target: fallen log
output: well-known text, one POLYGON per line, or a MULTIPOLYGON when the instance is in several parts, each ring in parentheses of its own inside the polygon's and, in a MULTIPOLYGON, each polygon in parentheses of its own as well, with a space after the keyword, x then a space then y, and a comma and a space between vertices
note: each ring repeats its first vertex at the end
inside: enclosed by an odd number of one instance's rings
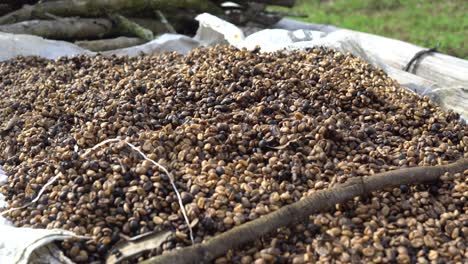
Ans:
POLYGON ((312 214, 324 211, 334 207, 337 204, 343 203, 358 196, 364 196, 369 195, 373 192, 388 188, 396 187, 403 185, 428 183, 436 180, 445 173, 462 173, 468 169, 468 159, 461 159, 458 161, 448 165, 406 168, 376 174, 372 176, 352 178, 343 184, 339 184, 330 189, 318 191, 308 197, 255 220, 234 228, 203 243, 172 251, 159 256, 154 257, 142 262, 142 264, 150 264, 155 263, 160 264, 179 263, 177 264, 194 263, 208 263, 225 254, 230 250, 240 247, 282 227, 305 220, 312 214))
POLYGON ((98 18, 59 18, 52 20, 34 20, 5 25, 0 25, 0 32, 19 34, 26 34, 39 36, 50 39, 71 40, 98 39, 120 35, 124 36, 144 38, 151 41, 154 35, 158 35, 169 32, 168 27, 162 22, 152 19, 128 18, 126 24, 113 23, 110 19, 98 18), (147 36, 147 38, 142 37, 147 36))
POLYGON ((193 9, 199 12, 208 12, 216 14, 222 14, 222 10, 216 5, 209 1, 201 0, 135 0, 131 1, 125 0, 60 0, 49 2, 40 2, 34 5, 24 5, 22 8, 0 17, 0 25, 18 22, 28 20, 37 15, 48 13, 59 16, 66 17, 78 16, 85 17, 102 17, 109 13, 136 14, 138 15, 142 12, 150 10, 176 10, 182 8, 189 9, 193 9))
POLYGON ((73 43, 77 45, 88 50, 97 52, 101 51, 105 51, 118 49, 130 47, 142 44, 146 42, 146 40, 140 38, 122 37, 116 37, 118 38, 106 39, 95 40, 85 41, 77 41, 73 43))
POLYGON ((65 40, 74 39, 92 39, 106 37, 117 33, 116 29, 111 21, 107 19, 97 19, 75 18, 65 18, 57 20, 34 20, 21 22, 13 24, 3 25, 0 26, 0 31, 3 32, 17 34, 26 34, 40 36, 45 38, 65 40))

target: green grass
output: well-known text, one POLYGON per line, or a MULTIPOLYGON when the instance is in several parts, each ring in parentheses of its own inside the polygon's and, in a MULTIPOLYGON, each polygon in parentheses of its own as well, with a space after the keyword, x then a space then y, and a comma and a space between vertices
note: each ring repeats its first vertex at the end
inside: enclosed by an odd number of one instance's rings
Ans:
MULTIPOLYGON (((347 0, 297 0, 297 5, 291 11, 308 15, 308 18, 294 18, 302 21, 320 24, 331 24, 343 28, 366 32, 402 40, 425 47, 432 47, 440 43, 439 51, 468 60, 468 18, 468 1, 464 0, 347 0)), ((276 10, 289 11, 282 8, 272 7, 276 10)))

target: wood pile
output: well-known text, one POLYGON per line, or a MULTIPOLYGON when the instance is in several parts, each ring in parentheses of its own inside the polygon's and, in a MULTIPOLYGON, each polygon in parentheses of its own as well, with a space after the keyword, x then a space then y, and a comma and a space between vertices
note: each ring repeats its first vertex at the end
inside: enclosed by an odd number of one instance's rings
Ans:
POLYGON ((100 51, 118 48, 124 48, 149 41, 164 33, 178 33, 190 35, 194 34, 198 26, 194 18, 199 13, 207 12, 218 16, 240 26, 268 27, 280 20, 283 16, 288 14, 268 11, 266 6, 273 5, 291 7, 295 4, 295 0, 258 0, 254 2, 243 0, 235 0, 236 3, 217 0, 137 0, 133 1, 123 0, 25 0, 16 1, 8 0, 0 5, 0 32, 35 35, 51 39, 71 41, 82 47, 95 51, 100 51))

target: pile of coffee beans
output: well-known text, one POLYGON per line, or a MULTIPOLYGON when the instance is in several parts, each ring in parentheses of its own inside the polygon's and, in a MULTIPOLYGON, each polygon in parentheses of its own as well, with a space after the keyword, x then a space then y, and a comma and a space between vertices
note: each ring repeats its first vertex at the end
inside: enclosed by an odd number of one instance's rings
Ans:
MULTIPOLYGON (((115 243, 121 239, 159 230, 173 230, 175 235, 152 255, 191 244, 188 229, 168 175, 122 142, 104 145, 85 156, 86 151, 107 139, 119 137, 135 145, 151 159, 163 165, 173 176, 192 227, 196 243, 278 209, 318 190, 328 188, 349 178, 406 167, 443 164, 468 156, 468 129, 455 112, 444 112, 427 98, 418 96, 402 88, 382 71, 353 56, 322 48, 290 52, 264 53, 223 46, 195 50, 187 55, 167 54, 133 57, 78 57, 49 60, 33 57, 22 57, 0 63, 0 161, 8 175, 8 182, 0 188, 11 207, 19 207, 34 199, 45 184, 57 175, 57 180, 46 188, 39 201, 24 209, 8 212, 7 217, 14 225, 23 227, 67 229, 92 239, 63 241, 60 245, 68 257, 79 263, 101 262, 115 243)), ((231 252, 216 262, 297 263, 319 261, 364 262, 462 262, 467 259, 467 182, 466 174, 446 175, 444 181, 430 186, 403 186, 337 206, 335 211, 311 216, 311 220, 290 229, 285 228, 253 245, 231 252)))

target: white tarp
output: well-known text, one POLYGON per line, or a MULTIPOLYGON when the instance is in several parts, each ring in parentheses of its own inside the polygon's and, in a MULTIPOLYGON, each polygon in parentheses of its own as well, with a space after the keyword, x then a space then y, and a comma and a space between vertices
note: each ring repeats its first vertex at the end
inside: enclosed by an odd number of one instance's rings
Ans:
POLYGON ((39 263, 37 259, 30 259, 31 254, 37 249, 41 249, 44 252, 39 256, 48 261, 42 263, 59 263, 70 262, 66 257, 60 256, 60 252, 54 247, 49 247, 44 251, 44 247, 56 240, 63 240, 69 238, 76 237, 72 232, 58 229, 42 229, 20 228, 16 228, 5 224, 0 226, 0 263, 13 263, 18 264, 39 263))
MULTIPOLYGON (((441 54, 429 55, 424 60, 414 74, 409 73, 401 70, 414 54, 424 48, 407 43, 373 35, 346 30, 342 30, 332 26, 322 25, 313 25, 287 20, 280 21, 276 26, 281 29, 266 29, 245 37, 241 29, 229 23, 209 14, 201 14, 196 18, 200 23, 197 35, 193 38, 176 34, 165 34, 150 42, 134 47, 100 53, 104 55, 123 55, 134 56, 142 54, 151 54, 160 52, 173 51, 184 54, 197 47, 226 43, 233 45, 239 48, 254 49, 257 45, 264 51, 268 52, 284 49, 291 50, 322 46, 331 47, 344 52, 349 52, 382 69, 404 86, 422 95, 427 95, 446 109, 453 109, 468 119, 468 61, 441 54)), ((27 263, 30 258, 31 254, 36 254, 34 259, 52 263, 69 262, 65 257, 57 253, 56 247, 46 245, 55 240, 65 239, 74 235, 70 232, 62 230, 46 230, 12 227, 0 216, 0 263, 27 263)), ((56 59, 62 56, 72 56, 81 54, 94 55, 98 53, 86 50, 68 42, 49 40, 34 36, 0 33, 0 61, 6 60, 19 56, 38 56, 50 59, 56 59)), ((6 181, 6 176, 0 165, 0 184, 6 181)), ((0 194, 0 207, 4 206, 2 197, 0 194)))
POLYGON ((91 54, 91 52, 68 42, 51 40, 45 39, 41 37, 29 35, 21 35, 6 33, 0 33, 0 61, 7 60, 19 56, 38 56, 50 59, 55 59, 62 56, 72 56, 80 54, 91 54))
MULTIPOLYGON (((17 228, 12 226, 11 223, 0 215, 0 263, 14 263, 18 264, 39 263, 59 264, 62 263, 72 263, 56 246, 50 243, 56 240, 62 240, 73 237, 76 237, 72 232, 64 230, 56 229, 49 230, 45 229, 17 228), (32 260, 31 255, 35 255, 32 260)), ((0 185, 7 183, 7 176, 0 164, 0 185)), ((2 194, 0 194, 0 209, 7 205, 2 194)))

